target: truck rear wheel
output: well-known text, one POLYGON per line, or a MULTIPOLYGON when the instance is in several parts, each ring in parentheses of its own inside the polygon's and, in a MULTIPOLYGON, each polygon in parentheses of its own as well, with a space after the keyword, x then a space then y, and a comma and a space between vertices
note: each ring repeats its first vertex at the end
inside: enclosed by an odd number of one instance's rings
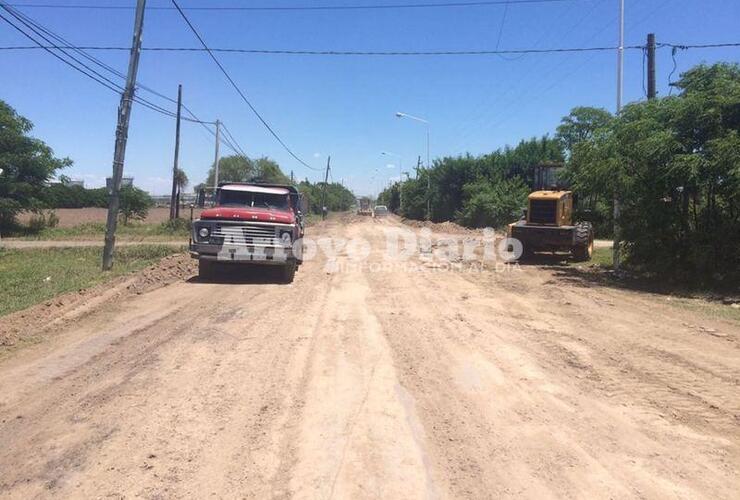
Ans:
POLYGON ((296 262, 292 261, 281 267, 280 272, 281 273, 280 278, 282 283, 288 284, 293 282, 296 270, 296 262))
POLYGON ((588 222, 581 222, 576 224, 575 229, 575 245, 572 251, 573 258, 578 261, 587 261, 592 258, 594 245, 594 236, 592 224, 588 222))

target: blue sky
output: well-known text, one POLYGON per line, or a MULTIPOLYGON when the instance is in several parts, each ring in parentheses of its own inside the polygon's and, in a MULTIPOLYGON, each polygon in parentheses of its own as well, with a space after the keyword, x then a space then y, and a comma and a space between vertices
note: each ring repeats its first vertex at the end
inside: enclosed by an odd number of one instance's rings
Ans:
MULTIPOLYGON (((331 154, 334 179, 343 181, 358 194, 371 193, 398 173, 397 159, 380 155, 387 150, 402 156, 405 170, 425 155, 425 129, 419 124, 393 116, 399 110, 431 121, 431 157, 465 153, 481 154, 525 138, 553 132, 561 117, 577 104, 615 109, 615 52, 526 55, 514 57, 488 56, 364 57, 220 54, 220 59, 260 112, 298 155, 319 168, 331 154)), ((494 50, 501 30, 499 49, 616 46, 618 0, 566 0, 554 3, 398 10, 187 12, 212 47, 367 51, 494 50)), ((0 97, 35 123, 34 134, 75 163, 65 174, 98 187, 110 173, 119 96, 80 75, 43 51, 5 51, 0 51, 0 97)), ((224 121, 249 156, 270 156, 298 177, 318 180, 320 173, 308 170, 291 158, 266 131, 204 53, 143 52, 138 81, 175 98, 178 82, 184 85, 184 103, 203 119, 224 121)), ((740 41, 740 0, 626 0, 626 45, 643 44, 648 31, 656 32, 658 42, 689 44, 740 41)), ((131 123, 125 170, 137 185, 156 194, 168 193, 174 143, 174 120, 135 105, 131 123)), ((130 45, 134 10, 94 10, 27 8, 22 11, 77 45, 130 45)), ((197 42, 174 10, 149 10, 145 17, 144 46, 197 46, 197 42)), ((192 182, 202 181, 213 159, 213 140, 199 125, 183 123, 180 162, 192 182)), ((675 76, 699 62, 740 61, 740 48, 680 51, 675 76)), ((625 102, 643 99, 642 51, 630 50, 625 53, 625 102)), ((242 1, 226 0, 182 0, 181 5, 317 5, 307 0, 242 1)), ((669 49, 658 50, 658 93, 665 96, 673 63, 669 49)), ((125 73, 127 53, 94 51, 94 55, 125 73)), ((0 46, 27 44, 22 36, 0 21, 0 46)), ((321 0, 322 5, 413 3, 417 0, 321 0)), ((136 1, 40 0, 34 3, 101 3, 132 6, 136 1)), ((166 0, 149 0, 148 6, 169 6, 166 0)), ((175 107, 154 97, 141 94, 169 108, 175 107)))

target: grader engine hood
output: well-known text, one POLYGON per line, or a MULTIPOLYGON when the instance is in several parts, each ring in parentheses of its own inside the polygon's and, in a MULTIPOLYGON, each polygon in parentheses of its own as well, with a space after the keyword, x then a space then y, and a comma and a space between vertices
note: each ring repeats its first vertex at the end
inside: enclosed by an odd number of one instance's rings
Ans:
POLYGON ((572 193, 569 191, 537 191, 530 194, 528 198, 528 208, 527 223, 532 224, 550 225, 559 226, 570 225, 572 221, 572 193))

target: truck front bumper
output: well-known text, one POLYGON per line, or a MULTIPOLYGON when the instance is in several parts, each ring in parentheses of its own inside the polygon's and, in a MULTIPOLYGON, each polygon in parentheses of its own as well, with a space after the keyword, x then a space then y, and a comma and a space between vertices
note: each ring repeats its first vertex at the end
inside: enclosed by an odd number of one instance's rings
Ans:
POLYGON ((251 263, 267 265, 283 265, 291 261, 296 260, 291 247, 263 245, 241 245, 198 243, 191 243, 189 249, 192 258, 207 260, 211 261, 239 263, 251 263))

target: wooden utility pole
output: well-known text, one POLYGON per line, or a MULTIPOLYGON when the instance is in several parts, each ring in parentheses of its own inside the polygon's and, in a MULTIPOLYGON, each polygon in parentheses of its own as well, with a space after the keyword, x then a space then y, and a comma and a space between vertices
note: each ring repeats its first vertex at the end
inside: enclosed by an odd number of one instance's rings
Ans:
POLYGON ((290 175, 290 181, 292 185, 294 182, 294 174, 293 170, 291 170, 290 175))
POLYGON ((127 76, 126 85, 122 94, 118 110, 118 114, 112 176, 111 181, 105 240, 102 259, 102 267, 104 271, 111 270, 113 263, 113 257, 115 245, 115 235, 120 204, 120 192, 123 173, 129 123, 135 91, 136 80, 141 49, 142 34, 146 0, 137 0, 133 37, 127 76))
POLYGON ((324 186, 323 184, 321 203, 322 216, 322 220, 325 219, 327 210, 325 205, 326 201, 326 193, 327 189, 329 172, 330 168, 330 155, 327 159, 327 164, 325 173, 324 186))
POLYGON ((172 185, 170 207, 170 219, 173 220, 178 216, 178 210, 177 210, 179 202, 178 197, 178 170, 180 134, 181 116, 182 91, 182 87, 181 83, 178 87, 178 95, 176 115, 176 131, 174 157, 172 185))
POLYGON ((656 47, 655 34, 651 33, 647 35, 647 95, 648 99, 654 99, 656 96, 656 64, 655 55, 656 47))
POLYGON ((219 157, 220 135, 220 120, 217 119, 215 123, 216 127, 215 140, 215 149, 214 172, 214 200, 215 202, 216 191, 218 187, 219 181, 219 157))

